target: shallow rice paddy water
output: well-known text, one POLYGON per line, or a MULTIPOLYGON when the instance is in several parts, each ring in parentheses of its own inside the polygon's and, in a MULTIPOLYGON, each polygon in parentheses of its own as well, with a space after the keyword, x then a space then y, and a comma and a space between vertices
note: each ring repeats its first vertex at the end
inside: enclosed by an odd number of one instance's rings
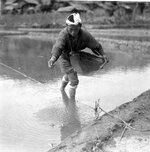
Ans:
MULTIPOLYGON (((2 65, 0 65, 0 93, 1 91, 0 100, 0 151, 6 152, 10 151, 15 152, 20 152, 45 151, 49 150, 52 144, 57 145, 62 140, 76 130, 80 128, 90 120, 94 119, 94 113, 92 108, 96 100, 100 99, 101 106, 107 111, 111 110, 123 103, 130 101, 139 94, 149 89, 150 83, 150 59, 149 55, 145 56, 145 55, 122 52, 122 50, 118 50, 113 52, 107 52, 110 61, 108 65, 103 69, 87 75, 79 75, 80 84, 78 86, 76 99, 78 108, 75 105, 71 104, 66 108, 63 102, 59 90, 62 74, 57 63, 54 69, 49 69, 47 66, 47 62, 49 58, 50 52, 53 42, 37 40, 26 38, 22 38, 6 37, 1 39, 0 50, 0 62, 5 64, 41 82, 41 81, 46 83, 37 83, 2 65)), ((67 87, 65 91, 69 91, 67 87)))

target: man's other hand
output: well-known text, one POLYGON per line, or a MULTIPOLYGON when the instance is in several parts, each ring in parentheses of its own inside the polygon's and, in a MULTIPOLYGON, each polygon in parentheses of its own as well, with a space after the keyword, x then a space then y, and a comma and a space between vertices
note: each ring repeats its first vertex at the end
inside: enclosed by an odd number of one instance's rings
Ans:
POLYGON ((48 62, 48 67, 52 68, 54 65, 56 59, 53 55, 50 60, 48 62))
POLYGON ((106 63, 109 62, 109 61, 106 55, 104 55, 102 56, 104 60, 106 63))

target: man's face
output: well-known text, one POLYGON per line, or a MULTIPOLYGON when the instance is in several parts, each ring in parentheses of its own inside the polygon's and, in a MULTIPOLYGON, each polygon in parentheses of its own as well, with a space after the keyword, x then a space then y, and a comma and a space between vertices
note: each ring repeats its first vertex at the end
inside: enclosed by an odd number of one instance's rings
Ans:
POLYGON ((80 30, 81 26, 82 25, 77 24, 79 25, 69 25, 67 26, 69 34, 74 37, 76 37, 78 34, 80 30))

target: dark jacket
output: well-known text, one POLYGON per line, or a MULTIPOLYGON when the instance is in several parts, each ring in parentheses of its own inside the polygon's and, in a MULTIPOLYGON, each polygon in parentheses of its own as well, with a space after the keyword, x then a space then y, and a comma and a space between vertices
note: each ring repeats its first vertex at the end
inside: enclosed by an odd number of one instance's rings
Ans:
POLYGON ((104 55, 104 53, 101 44, 96 40, 95 39, 91 34, 84 29, 82 27, 80 30, 77 38, 75 39, 69 34, 66 27, 60 32, 57 40, 52 49, 52 56, 54 56, 56 57, 56 61, 60 56, 60 62, 61 68, 63 72, 67 72, 72 66, 70 62, 70 55, 73 53, 77 53, 86 48, 88 48, 92 50, 96 55, 104 55))

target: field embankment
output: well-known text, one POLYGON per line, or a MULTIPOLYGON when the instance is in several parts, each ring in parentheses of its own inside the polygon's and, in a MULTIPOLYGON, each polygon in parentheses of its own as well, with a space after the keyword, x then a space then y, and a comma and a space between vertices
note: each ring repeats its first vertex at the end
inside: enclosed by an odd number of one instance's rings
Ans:
POLYGON ((59 145, 53 149, 52 149, 48 152, 62 152, 66 151, 79 152, 85 152, 83 151, 90 152, 101 152, 106 151, 108 152, 117 151, 120 149, 127 152, 131 152, 133 149, 133 145, 134 147, 134 151, 141 152, 149 152, 150 146, 150 139, 149 141, 150 133, 150 98, 150 90, 148 90, 140 95, 132 101, 124 104, 118 107, 112 111, 108 113, 104 110, 102 109, 104 113, 104 115, 100 116, 99 119, 92 122, 87 126, 86 126, 72 134, 71 136, 67 138, 59 145), (135 143, 133 144, 130 143, 135 143), (116 149, 119 148, 118 150, 116 149))

